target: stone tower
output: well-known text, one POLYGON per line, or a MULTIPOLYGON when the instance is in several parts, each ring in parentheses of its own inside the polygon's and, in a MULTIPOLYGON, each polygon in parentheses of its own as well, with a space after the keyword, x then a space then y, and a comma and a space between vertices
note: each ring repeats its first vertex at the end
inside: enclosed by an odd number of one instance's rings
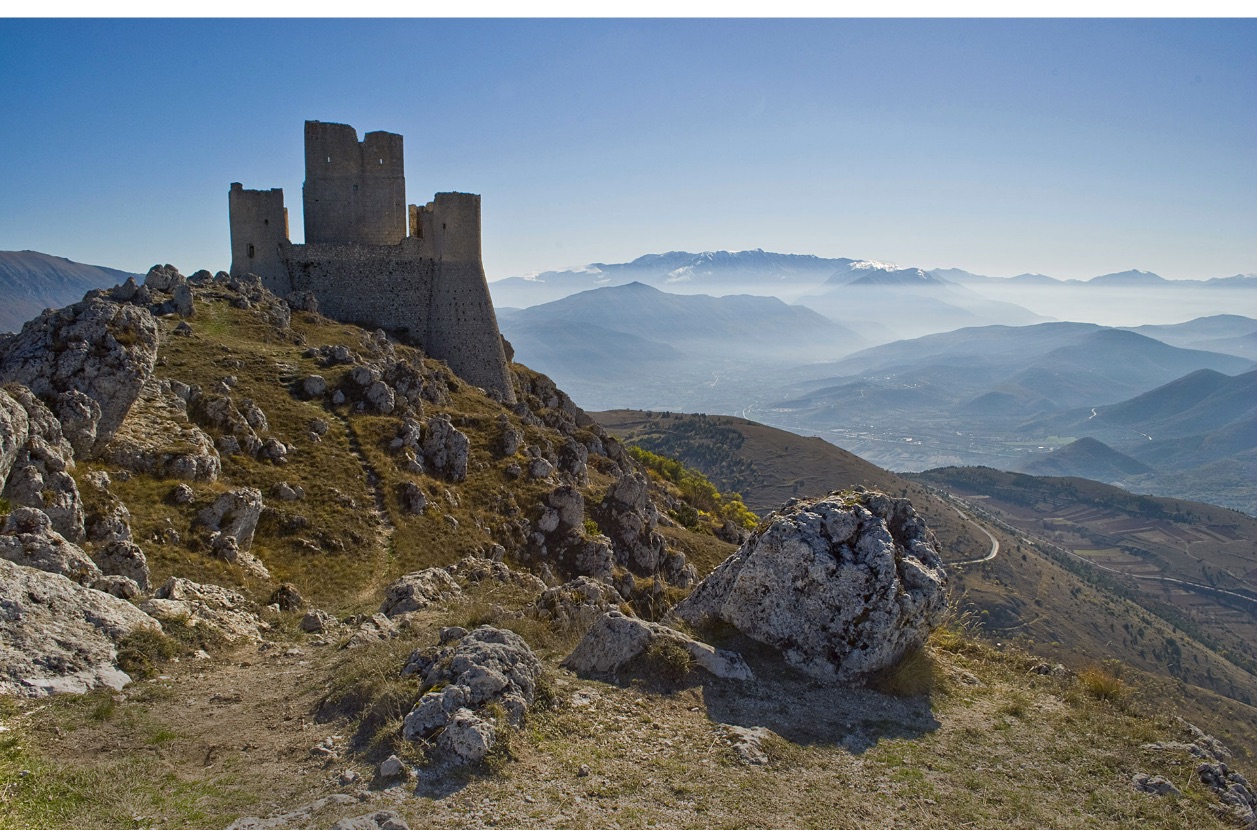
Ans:
POLYGON ((343 321, 386 330, 420 347, 430 356, 446 361, 457 376, 511 403, 516 398, 482 263, 480 195, 440 192, 426 206, 405 205, 402 136, 385 132, 369 132, 361 143, 353 126, 307 120, 305 130, 306 177, 303 193, 306 244, 294 245, 289 240, 282 190, 247 190, 233 182, 229 196, 233 274, 256 273, 267 288, 282 296, 294 291, 313 291, 324 315, 343 321))
POLYGON ((306 179, 302 190, 306 244, 349 244, 396 245, 407 237, 407 214, 404 177, 402 136, 380 131, 367 133, 361 143, 353 126, 308 120, 305 124, 306 179))

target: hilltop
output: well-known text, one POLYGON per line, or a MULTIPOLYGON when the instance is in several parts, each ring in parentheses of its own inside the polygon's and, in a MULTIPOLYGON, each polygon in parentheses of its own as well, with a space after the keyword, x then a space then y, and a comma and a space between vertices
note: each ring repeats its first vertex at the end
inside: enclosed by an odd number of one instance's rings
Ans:
MULTIPOLYGON (((62 612, 89 598, 130 620, 131 631, 97 653, 57 651, 61 675, 32 675, 14 656, 30 652, 37 592, 9 599, 31 612, 19 628, 2 628, 8 693, 0 698, 0 817, 12 828, 91 827, 271 828, 393 826, 783 826, 894 824, 917 812, 937 826, 1229 826, 1214 784, 1251 759, 1251 710, 1196 683, 1244 685, 1244 677, 1187 634, 1181 640, 1182 683, 1162 683, 1157 656, 1123 669, 1089 635, 1059 649, 1060 667, 986 622, 936 621, 922 648, 854 686, 822 681, 791 655, 722 624, 650 628, 743 543, 772 537, 770 517, 753 530, 717 520, 672 482, 649 472, 545 376, 513 364, 514 405, 458 379, 445 365, 383 333, 327 320, 306 300, 289 304, 250 279, 156 268, 147 276, 30 322, 18 336, 0 341, 0 368, 15 436, 5 493, 10 513, 0 537, 6 579, 58 589, 62 612), (629 626, 655 644, 607 674, 573 664, 596 621, 629 626), (1236 757, 1170 714, 1178 713, 1230 743, 1236 757), (73 345, 89 332, 99 346, 85 364, 73 345), (97 687, 45 698, 50 681, 97 687), (132 682, 114 690, 118 677, 95 659, 130 673, 132 682)), ((1088 626, 1105 612, 1138 620, 1150 637, 1171 634, 1161 619, 1073 574, 1016 537, 914 484, 837 451, 841 477, 805 469, 799 491, 862 485, 827 499, 828 509, 869 517, 868 541, 909 545, 928 565, 937 546, 954 563, 963 544, 980 560, 997 539, 1005 552, 970 575, 953 565, 952 596, 973 615, 970 585, 989 609, 1039 599, 1052 626, 1088 626), (904 490, 938 529, 937 541, 915 517, 904 490), (1033 574, 1052 591, 1022 592, 1033 574)), ((818 499, 793 504, 806 525, 818 499)))

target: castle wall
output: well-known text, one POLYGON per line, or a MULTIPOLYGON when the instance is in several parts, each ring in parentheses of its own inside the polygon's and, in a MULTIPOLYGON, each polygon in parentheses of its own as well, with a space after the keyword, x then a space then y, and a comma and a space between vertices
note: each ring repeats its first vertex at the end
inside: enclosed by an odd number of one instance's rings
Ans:
POLYGON ((384 132, 367 133, 361 143, 351 125, 306 121, 306 179, 303 189, 306 244, 290 244, 282 190, 246 191, 237 182, 231 185, 232 274, 259 274, 265 286, 283 297, 294 290, 314 292, 321 312, 334 319, 387 330, 444 362, 462 379, 514 402, 513 384, 482 264, 480 195, 462 193, 439 193, 425 206, 405 206, 402 136, 384 132))
POLYGON ((282 189, 260 190, 245 190, 240 183, 232 183, 229 192, 229 216, 232 258, 230 274, 237 276, 252 272, 262 278, 264 285, 282 296, 288 293, 286 286, 287 273, 281 248, 288 240, 288 222, 282 189))
POLYGON ((361 143, 353 126, 307 120, 305 127, 306 178, 303 188, 305 234, 306 244, 359 244, 394 245, 406 238, 407 230, 402 136, 381 131, 367 133, 361 143))
POLYGON ((508 366, 481 263, 436 259, 425 240, 411 238, 396 246, 350 245, 289 245, 286 250, 291 289, 312 292, 318 297, 320 311, 331 318, 374 328, 382 328, 422 348, 430 356, 447 362, 457 377, 514 401, 508 366))

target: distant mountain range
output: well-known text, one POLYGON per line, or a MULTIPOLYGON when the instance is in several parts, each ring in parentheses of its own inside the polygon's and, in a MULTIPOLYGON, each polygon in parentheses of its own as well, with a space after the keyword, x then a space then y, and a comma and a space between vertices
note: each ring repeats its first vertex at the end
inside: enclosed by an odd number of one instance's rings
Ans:
POLYGON ((865 344, 855 332, 803 306, 789 305, 773 297, 737 295, 719 297, 671 294, 635 281, 627 285, 598 288, 530 308, 499 310, 498 323, 520 361, 549 375, 587 405, 612 405, 642 391, 692 387, 697 381, 716 385, 723 372, 739 378, 756 368, 792 363, 801 355, 834 356, 849 352, 865 344))
POLYGON ((132 276, 142 280, 143 276, 111 268, 79 263, 67 259, 33 251, 1 251, 0 256, 0 331, 18 331, 26 321, 35 318, 46 308, 58 308, 79 301, 88 290, 113 286, 132 276))

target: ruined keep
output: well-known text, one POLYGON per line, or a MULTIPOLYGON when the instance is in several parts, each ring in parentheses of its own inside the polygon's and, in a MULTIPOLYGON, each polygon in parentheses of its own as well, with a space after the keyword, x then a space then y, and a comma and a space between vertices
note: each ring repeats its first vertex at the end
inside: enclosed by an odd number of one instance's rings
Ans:
POLYGON ((425 206, 405 205, 402 136, 380 131, 367 133, 361 143, 351 125, 309 121, 305 123, 306 176, 303 188, 305 244, 291 244, 282 189, 245 190, 239 182, 230 184, 231 275, 256 274, 267 288, 283 297, 294 291, 310 291, 317 297, 321 313, 338 320, 384 329, 421 348, 432 357, 446 361, 457 376, 513 403, 514 397, 507 360, 482 264, 480 195, 463 193, 439 193, 425 206))

